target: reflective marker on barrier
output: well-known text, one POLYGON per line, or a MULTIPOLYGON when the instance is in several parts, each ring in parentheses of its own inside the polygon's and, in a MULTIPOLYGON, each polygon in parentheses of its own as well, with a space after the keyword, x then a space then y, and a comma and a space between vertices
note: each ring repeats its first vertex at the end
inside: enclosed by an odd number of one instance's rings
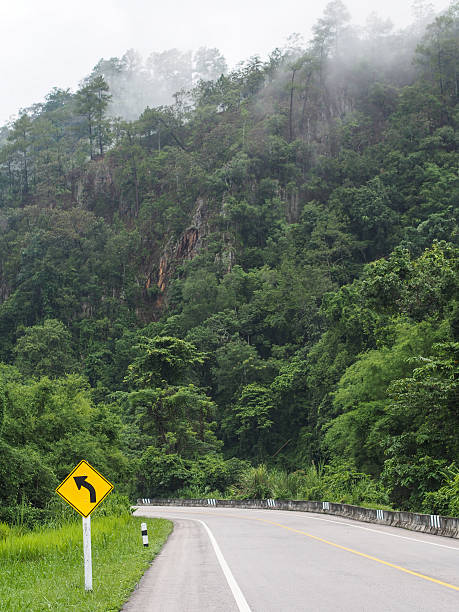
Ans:
MULTIPOLYGON (((321 512, 348 518, 354 518, 361 521, 377 523, 381 521, 386 525, 390 525, 416 531, 430 527, 433 534, 449 536, 454 529, 456 534, 459 529, 459 517, 443 517, 439 515, 422 515, 414 513, 359 507, 346 504, 337 504, 326 501, 320 502, 304 500, 287 500, 260 499, 250 500, 249 506, 246 501, 234 500, 228 500, 220 501, 224 507, 247 508, 275 508, 280 510, 310 512, 321 512)), ((165 506, 169 505, 202 506, 217 506, 217 500, 212 498, 192 499, 184 500, 180 499, 172 500, 141 498, 136 500, 138 505, 147 504, 165 506)))
POLYGON ((430 523, 431 527, 440 528, 440 516, 438 515, 430 515, 430 523))

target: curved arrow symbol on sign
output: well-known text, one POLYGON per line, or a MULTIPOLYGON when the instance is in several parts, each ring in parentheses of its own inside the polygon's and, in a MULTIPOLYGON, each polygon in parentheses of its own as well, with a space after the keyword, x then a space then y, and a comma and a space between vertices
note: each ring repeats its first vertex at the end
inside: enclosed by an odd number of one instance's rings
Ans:
POLYGON ((78 477, 74 477, 75 483, 80 491, 81 487, 85 487, 89 491, 90 495, 90 503, 96 503, 96 492, 94 488, 90 483, 86 482, 87 476, 76 476, 78 477))

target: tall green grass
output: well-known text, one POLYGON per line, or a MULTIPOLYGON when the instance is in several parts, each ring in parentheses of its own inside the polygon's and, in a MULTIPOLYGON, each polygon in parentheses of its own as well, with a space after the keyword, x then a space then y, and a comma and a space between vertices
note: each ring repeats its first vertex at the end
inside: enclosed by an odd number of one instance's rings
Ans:
POLYGON ((263 464, 245 470, 241 475, 238 483, 227 492, 227 496, 243 499, 253 498, 258 499, 268 498, 302 500, 327 501, 352 504, 362 504, 374 507, 382 507, 387 508, 388 501, 387 494, 378 481, 367 474, 358 472, 350 465, 346 463, 335 463, 330 465, 312 464, 305 469, 289 473, 279 468, 269 468, 263 464))
POLYGON ((347 462, 335 461, 327 465, 322 463, 310 465, 292 472, 276 467, 270 467, 264 464, 247 468, 240 473, 238 480, 224 491, 211 491, 197 487, 180 489, 175 496, 179 497, 192 498, 210 497, 232 499, 265 499, 269 498, 299 500, 326 501, 366 506, 375 508, 390 509, 387 493, 379 481, 367 474, 357 471, 353 465, 347 462))
POLYGON ((149 548, 143 548, 140 530, 141 519, 124 515, 120 516, 96 516, 92 522, 93 592, 84 592, 84 577, 81 520, 55 529, 46 529, 22 534, 13 528, 0 541, 0 611, 5 612, 32 612, 45 610, 91 612, 101 612, 118 611, 126 600, 145 569, 160 549, 171 530, 172 524, 168 521, 160 519, 147 520, 150 544, 149 548))

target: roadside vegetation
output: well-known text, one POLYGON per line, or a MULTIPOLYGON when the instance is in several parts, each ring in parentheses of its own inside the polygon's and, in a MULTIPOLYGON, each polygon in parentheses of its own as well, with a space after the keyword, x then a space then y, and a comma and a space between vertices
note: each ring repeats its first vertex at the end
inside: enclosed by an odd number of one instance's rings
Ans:
POLYGON ((61 611, 76 610, 80 612, 118 612, 145 570, 165 541, 173 525, 164 519, 138 519, 127 513, 108 516, 98 515, 96 510, 91 521, 93 569, 93 592, 84 592, 83 552, 81 519, 66 523, 59 527, 48 527, 27 532, 21 527, 0 523, 0 605, 2 612, 17 612, 21 610, 32 612, 51 610, 61 611), (141 520, 147 522, 149 538, 149 548, 143 548, 140 527, 141 520))
POLYGON ((233 488, 235 498, 265 498, 319 501, 327 501, 373 507, 389 508, 389 499, 387 493, 378 481, 372 478, 367 474, 358 472, 349 464, 335 462, 330 464, 311 465, 306 469, 289 473, 281 469, 268 469, 265 464, 249 469, 241 475, 239 485, 233 488))

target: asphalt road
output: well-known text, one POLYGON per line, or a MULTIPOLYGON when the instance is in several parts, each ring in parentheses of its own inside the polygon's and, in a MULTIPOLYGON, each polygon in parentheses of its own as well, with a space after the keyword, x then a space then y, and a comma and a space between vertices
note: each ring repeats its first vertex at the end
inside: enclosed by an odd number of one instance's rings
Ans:
POLYGON ((287 511, 144 506, 135 511, 137 516, 169 518, 174 521, 174 531, 123 610, 127 612, 288 612, 319 611, 412 612, 430 611, 441 612, 459 612, 459 540, 412 532, 406 530, 358 522, 331 516, 287 511))

